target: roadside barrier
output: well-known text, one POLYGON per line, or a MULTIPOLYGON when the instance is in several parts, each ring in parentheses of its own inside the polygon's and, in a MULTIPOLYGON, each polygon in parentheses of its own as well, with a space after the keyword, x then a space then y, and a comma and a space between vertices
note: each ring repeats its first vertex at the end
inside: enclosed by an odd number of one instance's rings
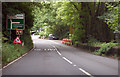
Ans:
POLYGON ((69 45, 70 47, 71 43, 71 40, 69 39, 63 39, 62 42, 62 44, 69 45))

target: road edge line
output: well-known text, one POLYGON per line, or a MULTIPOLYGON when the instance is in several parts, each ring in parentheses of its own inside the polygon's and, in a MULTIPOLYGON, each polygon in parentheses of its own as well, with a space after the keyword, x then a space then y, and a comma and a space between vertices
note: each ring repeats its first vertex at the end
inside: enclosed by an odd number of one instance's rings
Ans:
POLYGON ((33 46, 33 48, 29 50, 29 51, 25 53, 21 56, 7 64, 7 65, 2 67, 0 70, 2 70, 2 69, 7 67, 12 64, 19 60, 26 55, 31 51, 35 49, 35 46, 33 46))

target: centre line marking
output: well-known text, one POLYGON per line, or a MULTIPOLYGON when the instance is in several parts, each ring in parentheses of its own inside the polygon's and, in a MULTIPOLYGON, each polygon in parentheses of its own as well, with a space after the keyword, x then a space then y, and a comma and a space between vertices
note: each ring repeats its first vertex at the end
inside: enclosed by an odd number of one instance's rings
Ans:
MULTIPOLYGON (((59 55, 66 61, 74 66, 75 67, 78 66, 74 64, 74 65, 73 64, 70 60, 65 57, 62 57, 62 55, 57 49, 55 46, 53 46, 59 55)), ((92 75, 81 68, 78 68, 78 69, 87 75, 91 77, 95 77, 93 76, 92 75)))
POLYGON ((87 75, 91 77, 95 77, 93 76, 81 68, 78 69, 87 75))
POLYGON ((53 46, 57 52, 60 56, 62 55, 57 49, 55 46, 53 46))
POLYGON ((61 57, 68 62, 68 63, 73 64, 71 61, 64 57, 61 57))
POLYGON ((61 54, 58 50, 57 52, 61 57, 61 54))
POLYGON ((72 65, 75 67, 77 65, 72 65))

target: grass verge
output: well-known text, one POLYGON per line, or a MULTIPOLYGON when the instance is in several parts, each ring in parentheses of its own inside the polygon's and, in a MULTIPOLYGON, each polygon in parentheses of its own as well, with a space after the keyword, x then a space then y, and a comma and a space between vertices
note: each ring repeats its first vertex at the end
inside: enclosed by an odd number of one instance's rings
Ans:
POLYGON ((7 43, 3 43, 2 46, 2 64, 3 66, 7 64, 15 59, 19 57, 23 54, 30 50, 31 49, 29 49, 25 46, 22 47, 21 44, 15 44, 15 45, 7 43))

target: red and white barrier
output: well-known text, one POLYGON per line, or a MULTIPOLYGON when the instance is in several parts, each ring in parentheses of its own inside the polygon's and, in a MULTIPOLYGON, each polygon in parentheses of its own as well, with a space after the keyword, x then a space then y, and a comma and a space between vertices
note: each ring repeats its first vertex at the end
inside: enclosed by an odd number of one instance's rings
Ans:
POLYGON ((63 39, 62 42, 62 44, 69 45, 70 47, 71 43, 71 40, 69 39, 63 39))

